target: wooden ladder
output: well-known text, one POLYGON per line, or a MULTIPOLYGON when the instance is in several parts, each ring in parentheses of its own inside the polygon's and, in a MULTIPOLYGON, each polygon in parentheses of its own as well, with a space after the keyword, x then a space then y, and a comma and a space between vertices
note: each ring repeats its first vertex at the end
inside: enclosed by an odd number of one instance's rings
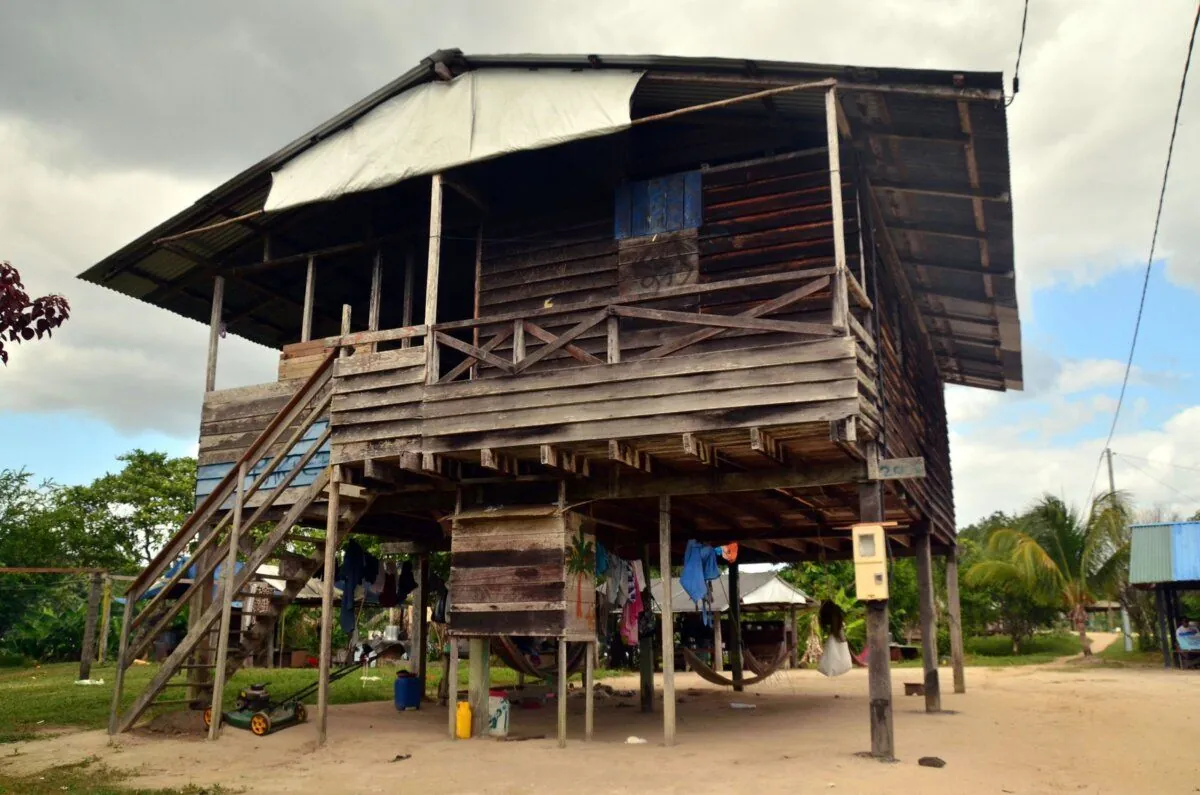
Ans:
MULTIPOLYGON (((246 512, 247 503, 316 421, 327 415, 331 400, 332 365, 338 352, 333 349, 237 461, 234 466, 131 585, 126 597, 108 730, 111 735, 128 730, 150 706, 185 703, 201 709, 209 702, 218 713, 221 684, 251 655, 261 650, 269 641, 278 619, 324 562, 323 557, 297 555, 283 550, 296 526, 312 503, 323 501, 331 480, 331 467, 326 467, 300 494, 257 545, 249 534, 328 440, 331 432, 328 426, 255 509, 246 512), (186 604, 193 604, 189 631, 127 710, 122 710, 125 675, 130 666, 170 624, 186 604), (282 578, 288 583, 282 593, 271 596, 269 610, 260 614, 245 632, 230 632, 232 601, 239 598, 264 562, 283 556, 295 567, 282 578), (166 688, 187 687, 193 691, 212 691, 211 698, 156 700, 166 688), (194 579, 171 605, 167 596, 194 566, 194 579), (221 574, 217 598, 202 600, 204 586, 211 581, 219 566, 221 574), (157 593, 139 606, 151 587, 175 565, 157 593), (200 681, 194 673, 220 670, 215 683, 200 681), (262 470, 247 487, 250 470, 261 462, 262 470), (171 682, 178 673, 187 671, 192 681, 171 682), (234 645, 227 641, 231 635, 240 639, 234 645), (275 447, 290 428, 285 441, 275 447)), ((338 517, 336 545, 368 510, 375 496, 369 495, 338 517)))

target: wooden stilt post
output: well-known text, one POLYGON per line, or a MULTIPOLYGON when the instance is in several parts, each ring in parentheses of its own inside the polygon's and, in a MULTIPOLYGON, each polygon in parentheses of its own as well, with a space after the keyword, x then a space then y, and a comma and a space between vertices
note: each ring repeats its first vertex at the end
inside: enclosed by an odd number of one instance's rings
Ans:
POLYGON ((567 737, 567 704, 568 690, 567 686, 569 673, 567 663, 568 649, 566 640, 561 638, 558 642, 557 657, 558 668, 557 687, 557 743, 559 748, 565 748, 567 737))
MULTIPOLYGON (((414 299, 413 294, 415 287, 415 254, 413 249, 410 245, 406 251, 404 278, 404 289, 402 303, 402 326, 407 327, 413 325, 413 307, 414 299)), ((412 343, 411 338, 403 338, 401 342, 401 348, 405 349, 411 347, 412 343)))
POLYGON ((598 645, 597 641, 590 641, 586 653, 585 672, 583 685, 585 692, 585 741, 593 740, 594 720, 594 676, 595 660, 598 650, 598 645))
POLYGON ((311 341, 314 302, 315 298, 315 256, 310 256, 307 261, 305 289, 302 317, 301 342, 311 341))
POLYGON ((132 594, 126 598, 119 638, 118 653, 116 660, 116 669, 114 686, 110 709, 108 728, 108 733, 111 737, 117 733, 117 722, 123 695, 123 684, 128 663, 127 659, 130 624, 132 619, 133 601, 132 594))
POLYGON ((331 665, 333 621, 334 617, 333 600, 334 581, 336 574, 336 552, 340 541, 339 520, 342 473, 341 465, 333 465, 328 490, 328 495, 324 565, 322 573, 322 605, 320 634, 317 721, 317 746, 325 745, 327 735, 327 721, 329 686, 329 677, 331 665))
POLYGON ((472 711, 472 733, 474 737, 481 737, 486 735, 489 718, 488 702, 490 686, 489 653, 489 642, 487 638, 471 638, 469 642, 469 665, 468 698, 472 711))
POLYGON ((248 466, 242 461, 238 469, 232 521, 228 533, 228 551, 221 580, 221 610, 211 703, 212 717, 208 732, 208 740, 216 740, 220 732, 223 692, 226 676, 232 606, 235 594, 236 567, 242 520, 245 484, 248 466))
POLYGON ((410 633, 411 639, 410 660, 413 664, 412 672, 416 674, 420 682, 420 691, 423 699, 426 691, 427 675, 428 616, 429 561, 427 553, 422 553, 418 556, 417 575, 418 586, 414 599, 414 606, 413 632, 410 633))
POLYGON ((217 371, 218 347, 221 332, 223 308, 223 300, 225 281, 223 276, 216 276, 214 280, 213 299, 210 320, 210 332, 208 349, 205 388, 205 393, 214 391, 217 371))
POLYGON ((659 500, 659 530, 660 572, 663 589, 663 595, 660 612, 662 618, 663 688, 663 709, 664 741, 667 746, 673 746, 675 742, 676 728, 676 707, 674 681, 674 633, 673 614, 671 602, 672 585, 671 578, 671 541, 670 496, 661 496, 659 500))
POLYGON ((458 638, 449 634, 447 629, 447 637, 449 645, 449 652, 445 659, 445 664, 443 674, 443 680, 447 688, 447 704, 449 716, 449 733, 452 740, 457 739, 456 722, 456 717, 458 701, 458 675, 459 661, 458 638))
MULTIPOLYGON (((641 711, 650 714, 653 710, 655 655, 654 635, 652 630, 649 634, 639 634, 640 696, 641 711)), ((645 610, 651 611, 651 591, 649 586, 650 574, 650 559, 649 546, 645 544, 642 548, 642 566, 644 575, 646 579, 646 586, 643 592, 643 604, 645 610)), ((653 627, 653 621, 649 621, 649 626, 653 627)))
POLYGON ((738 561, 730 562, 728 579, 729 589, 731 629, 730 658, 730 665, 734 692, 744 692, 744 670, 742 654, 742 639, 740 593, 740 570, 738 561))
POLYGON ((932 542, 930 529, 927 523, 924 532, 915 533, 916 570, 919 601, 919 613, 921 629, 925 700, 926 712, 934 713, 941 711, 940 687, 938 668, 937 631, 936 611, 932 569, 932 542))
POLYGON ((714 647, 712 665, 714 671, 718 672, 722 672, 724 665, 723 658, 722 617, 719 612, 715 612, 713 618, 713 643, 714 647))
POLYGON ((954 689, 955 694, 965 693, 964 648, 962 633, 957 560, 957 547, 953 547, 946 558, 946 579, 947 607, 954 689))
POLYGON ((789 668, 793 669, 797 668, 799 663, 798 632, 796 612, 796 608, 793 604, 789 609, 789 624, 791 631, 792 642, 789 660, 789 668))
POLYGON ((832 296, 832 327, 850 335, 847 272, 847 262, 840 162, 839 130, 837 122, 837 104, 836 89, 832 87, 826 91, 826 121, 831 194, 832 228, 834 241, 835 269, 832 296))
POLYGON ((93 572, 90 579, 80 663, 78 679, 85 680, 90 678, 91 667, 96 655, 96 634, 103 582, 101 572, 93 572))
MULTIPOLYGON (((368 331, 379 331, 382 294, 382 249, 378 244, 374 252, 368 312, 368 331)), ((370 347, 370 352, 375 352, 378 344, 372 343, 370 347)))
POLYGON ((431 184, 431 202, 425 304, 425 324, 427 328, 427 334, 425 338, 426 354, 426 384, 435 384, 440 376, 439 354, 433 326, 437 323, 439 275, 442 226, 442 174, 433 174, 431 184))
MULTIPOLYGON (((888 613, 888 600, 873 600, 866 602, 870 723, 871 737, 871 755, 879 759, 890 760, 894 758, 894 745, 892 695, 890 672, 888 613)), ((883 520, 883 494, 881 480, 859 484, 860 522, 875 522, 883 520)))
POLYGON ((103 578, 100 630, 98 638, 98 662, 102 665, 106 663, 108 643, 111 626, 111 610, 113 594, 112 589, 112 579, 106 573, 103 578))

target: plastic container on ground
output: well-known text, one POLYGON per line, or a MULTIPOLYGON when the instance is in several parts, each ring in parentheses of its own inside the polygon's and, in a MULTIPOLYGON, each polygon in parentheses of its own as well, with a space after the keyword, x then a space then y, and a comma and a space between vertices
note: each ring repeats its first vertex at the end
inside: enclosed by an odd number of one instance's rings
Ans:
POLYGON ((496 737, 507 737, 509 728, 510 714, 510 703, 504 690, 490 690, 489 695, 489 714, 488 735, 496 737))

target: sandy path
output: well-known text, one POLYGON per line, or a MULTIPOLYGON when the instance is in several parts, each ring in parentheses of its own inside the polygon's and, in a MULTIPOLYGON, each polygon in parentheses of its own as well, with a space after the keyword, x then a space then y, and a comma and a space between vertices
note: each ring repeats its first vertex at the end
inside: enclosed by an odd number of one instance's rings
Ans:
MULTIPOLYGON (((1152 669, 1112 669, 1088 665, 1060 664, 1042 667, 968 670, 968 694, 943 696, 952 714, 926 715, 921 698, 895 698, 896 765, 856 757, 868 744, 866 677, 861 669, 831 681, 812 671, 785 672, 737 698, 758 705, 754 710, 730 709, 731 693, 704 685, 692 674, 679 675, 679 740, 676 748, 661 747, 661 717, 618 705, 635 699, 602 699, 597 702, 595 743, 582 743, 582 697, 571 699, 571 743, 562 751, 551 740, 502 743, 486 739, 452 743, 444 738, 447 712, 439 708, 400 714, 388 702, 335 707, 330 714, 330 746, 314 752, 312 725, 291 728, 262 739, 231 729, 214 745, 192 737, 125 735, 111 748, 102 732, 85 732, 19 745, 14 756, 0 757, 0 766, 27 772, 96 755, 110 765, 137 771, 140 787, 218 783, 256 793, 334 791, 341 793, 401 792, 462 793, 723 793, 734 792, 965 793, 1177 793, 1193 792, 1198 783, 1194 754, 1181 751, 1200 723, 1200 681, 1192 674, 1152 669), (945 769, 918 767, 917 757, 933 754, 947 760, 945 769), (624 745, 628 734, 649 738, 648 745, 624 745), (397 754, 412 754, 408 761, 390 762, 397 754)), ((553 710, 514 711, 512 733, 554 735, 553 710)), ((894 672, 895 688, 920 679, 919 668, 894 672)), ((633 678, 615 685, 635 686, 633 678)))

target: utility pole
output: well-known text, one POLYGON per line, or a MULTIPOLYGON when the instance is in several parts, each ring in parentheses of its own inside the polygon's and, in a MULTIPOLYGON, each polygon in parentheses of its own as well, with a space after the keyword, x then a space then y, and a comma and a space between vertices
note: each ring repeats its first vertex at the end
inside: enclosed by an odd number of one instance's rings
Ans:
MULTIPOLYGON (((1121 615, 1124 649, 1127 653, 1133 651, 1129 614, 1123 602, 1121 605, 1121 615)), ((1116 490, 1113 469, 1113 454, 1110 448, 1106 448, 1105 453, 1107 460, 1107 468, 1110 491, 1110 495, 1115 494, 1116 490)))

